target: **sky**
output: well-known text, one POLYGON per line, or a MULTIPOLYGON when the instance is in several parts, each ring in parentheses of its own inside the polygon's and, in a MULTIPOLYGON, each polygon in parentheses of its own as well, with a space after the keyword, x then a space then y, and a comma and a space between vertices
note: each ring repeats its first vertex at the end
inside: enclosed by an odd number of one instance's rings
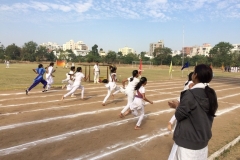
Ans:
POLYGON ((204 43, 209 43, 213 46, 220 42, 228 42, 234 44, 240 44, 240 0, 0 0, 0 41, 5 47, 14 43, 21 48, 26 42, 33 41, 39 44, 49 42, 55 42, 62 45, 70 40, 78 41, 82 41, 90 48, 96 44, 105 51, 113 50, 117 52, 119 48, 128 47, 132 48, 138 53, 145 51, 149 51, 149 44, 163 40, 165 45, 173 50, 180 50, 184 45, 189 47, 197 45, 200 46, 204 43))

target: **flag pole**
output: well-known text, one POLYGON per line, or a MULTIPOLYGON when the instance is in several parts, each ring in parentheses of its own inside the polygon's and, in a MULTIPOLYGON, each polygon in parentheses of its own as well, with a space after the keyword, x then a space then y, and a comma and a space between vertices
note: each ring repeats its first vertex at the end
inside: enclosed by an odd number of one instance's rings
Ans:
MULTIPOLYGON (((183 43, 182 56, 182 68, 184 65, 184 24, 183 26, 183 43)), ((183 76, 183 69, 182 71, 182 78, 183 76)))

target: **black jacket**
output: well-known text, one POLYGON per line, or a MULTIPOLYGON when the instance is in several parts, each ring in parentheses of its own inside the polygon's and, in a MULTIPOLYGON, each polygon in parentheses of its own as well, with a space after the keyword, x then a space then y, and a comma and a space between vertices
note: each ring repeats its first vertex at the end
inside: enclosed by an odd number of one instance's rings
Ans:
POLYGON ((211 130, 214 117, 209 115, 208 113, 209 107, 209 101, 206 94, 204 89, 200 88, 194 88, 194 89, 183 91, 180 98, 180 103, 176 110, 175 115, 177 120, 177 124, 176 129, 175 129, 173 138, 176 144, 180 146, 188 149, 197 150, 201 149, 207 146, 209 141, 212 136, 212 134, 211 130))

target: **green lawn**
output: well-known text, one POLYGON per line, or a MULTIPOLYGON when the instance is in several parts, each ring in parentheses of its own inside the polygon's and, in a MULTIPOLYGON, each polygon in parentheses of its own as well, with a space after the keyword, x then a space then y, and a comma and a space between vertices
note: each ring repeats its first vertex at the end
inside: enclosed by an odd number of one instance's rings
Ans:
MULTIPOLYGON (((10 68, 5 68, 5 64, 0 64, 0 74, 1 72, 0 83, 1 83, 0 90, 8 90, 19 89, 24 90, 32 84, 33 80, 37 75, 31 70, 38 67, 38 63, 33 63, 29 64, 10 64, 10 68)), ((149 66, 143 66, 143 70, 142 76, 146 76, 149 81, 161 82, 161 80, 169 80, 169 66, 152 66, 150 69, 149 66)), ((117 73, 119 81, 121 81, 131 76, 131 70, 138 69, 138 66, 126 65, 117 65, 117 73)), ((183 70, 183 74, 181 71, 181 67, 177 66, 173 66, 172 78, 171 80, 182 78, 184 82, 185 81, 189 72, 193 71, 193 67, 187 68, 183 70)), ((53 66, 56 70, 54 80, 54 86, 56 87, 61 85, 61 80, 66 79, 66 73, 70 70, 61 68, 63 67, 59 67, 53 66)), ((229 73, 223 72, 219 69, 214 69, 214 78, 225 77, 240 77, 240 73, 229 73)), ((100 68, 101 72, 100 77, 107 77, 107 66, 101 66, 100 68)), ((90 79, 93 80, 93 63, 90 67, 90 79)), ((76 63, 76 67, 80 66, 83 68, 83 72, 85 75, 85 66, 76 63)), ((86 70, 87 76, 89 73, 89 68, 87 65, 86 70)), ((42 84, 36 87, 41 89, 42 84)), ((48 64, 44 64, 45 68, 48 64)), ((88 83, 90 82, 85 82, 88 83)))

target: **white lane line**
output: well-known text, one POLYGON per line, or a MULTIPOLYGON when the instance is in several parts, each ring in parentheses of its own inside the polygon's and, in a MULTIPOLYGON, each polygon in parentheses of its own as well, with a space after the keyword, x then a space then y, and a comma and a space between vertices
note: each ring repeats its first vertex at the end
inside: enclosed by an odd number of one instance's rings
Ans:
MULTIPOLYGON (((46 144, 51 143, 65 139, 75 135, 89 133, 93 131, 100 130, 107 127, 114 127, 119 125, 120 124, 124 124, 129 122, 127 121, 131 121, 139 118, 137 117, 132 117, 134 118, 130 118, 118 121, 117 122, 113 122, 96 126, 79 130, 78 131, 68 132, 60 135, 54 136, 47 138, 42 139, 30 142, 15 146, 3 149, 0 149, 0 156, 2 156, 10 154, 17 153, 22 151, 22 148, 28 149, 35 146, 42 144, 46 144)), ((145 116, 160 114, 169 113, 173 111, 173 109, 166 109, 168 110, 164 110, 152 113, 146 114, 145 116)))
MULTIPOLYGON (((12 100, 23 99, 37 98, 42 97, 42 98, 54 96, 58 95, 61 96, 59 95, 63 95, 68 92, 64 90, 61 90, 66 92, 59 94, 53 94, 55 95, 50 94, 46 94, 42 96, 27 96, 15 98, 10 97, 12 98, 1 99, 0 101, 12 100)), ((102 92, 100 93, 104 92, 102 90, 98 90, 99 88, 103 88, 104 87, 100 87, 96 88, 93 88, 96 90, 92 91, 88 91, 88 88, 85 88, 85 94, 89 94, 97 92, 102 92)), ((148 85, 148 89, 149 88, 155 87, 154 88, 159 87, 166 86, 164 85, 157 85, 159 86, 153 85, 155 86, 148 85)), ((175 85, 179 86, 178 84, 172 84, 175 85)), ((149 90, 147 91, 151 91, 153 90, 149 90)), ((104 88, 106 88, 105 86, 104 88)), ((178 87, 180 88, 182 87, 178 87)), ((76 94, 78 94, 77 92, 76 94)))
MULTIPOLYGON (((153 85, 160 84, 160 86, 166 86, 166 84, 170 84, 177 85, 176 83, 178 82, 184 84, 184 81, 186 80, 181 80, 179 81, 170 81, 164 82, 164 85, 162 82, 154 83, 148 83, 148 87, 149 85, 153 85)), ((10 93, 4 94, 0 94, 0 96, 4 96, 15 95, 23 95, 25 94, 25 90, 22 91, 24 92, 10 93)), ((89 87, 91 88, 86 87, 86 89, 90 90, 94 90, 96 89, 107 88, 104 86, 97 86, 93 87, 89 87)), ((48 93, 53 92, 57 92, 62 91, 64 90, 51 90, 47 92, 50 92, 48 93)), ((29 94, 40 93, 42 92, 40 91, 32 91, 34 92, 29 92, 29 94)), ((219 84, 223 84, 218 82, 214 83, 215 82, 209 84, 212 84, 210 85, 219 84)), ((116 85, 121 86, 120 82, 119 84, 116 85)), ((91 84, 91 86, 94 86, 94 84, 91 84)))
MULTIPOLYGON (((18 106, 28 105, 32 104, 30 105, 37 104, 43 104, 47 103, 58 102, 62 100, 52 100, 50 101, 38 102, 24 103, 20 104, 16 104, 1 106, 0 107, 1 108, 13 107, 18 106)), ((180 93, 181 91, 180 89, 182 88, 178 86, 179 87, 165 88, 150 90, 146 90, 149 91, 153 91, 155 92, 163 90, 165 91, 166 90, 176 89, 179 88, 179 91, 169 92, 165 92, 169 94, 169 93, 171 94, 175 92, 176 92, 180 93)), ((240 88, 240 87, 235 87, 233 88, 229 88, 221 90, 216 90, 216 92, 218 91, 229 90, 233 89, 240 88)), ((96 97, 100 97, 98 96, 93 96, 96 97)), ((65 100, 69 100, 71 99, 67 99, 65 100)), ((222 87, 225 85, 221 86, 222 87)), ((53 96, 55 96, 54 94, 53 96)))
MULTIPOLYGON (((78 134, 83 133, 81 134, 88 133, 89 133, 93 131, 100 130, 106 127, 113 127, 126 123, 131 120, 137 119, 139 117, 133 117, 135 118, 130 118, 122 120, 115 122, 113 122, 92 127, 83 129, 76 131, 70 132, 63 134, 46 138, 43 139, 30 142, 15 146, 3 149, 0 150, 0 156, 16 153, 21 152, 22 150, 22 148, 28 149, 31 147, 42 144, 46 144, 51 143, 65 139, 78 134)), ((160 111, 147 114, 144 116, 154 115, 152 116, 156 115, 173 112, 175 110, 171 109, 166 109, 168 110, 162 110, 160 111)), ((118 151, 120 150, 118 148, 117 150, 106 153, 99 155, 101 157, 109 155, 118 151)), ((235 109, 237 108, 233 106, 234 110, 235 109)), ((232 108, 229 108, 229 110, 232 110, 232 108)), ((145 141, 149 140, 147 139, 143 140, 145 141)), ((225 112, 221 114, 228 113, 226 112, 225 112)), ((154 135, 155 137, 159 135, 154 135)), ((122 148, 125 149, 126 149, 126 147, 122 148)), ((168 131, 167 133, 169 133, 168 131)), ((240 108, 240 105, 239 106, 240 108)))
MULTIPOLYGON (((12 93, 4 94, 0 94, 0 96, 4 96, 15 95, 22 95, 26 94, 24 89, 23 92, 12 93)), ((91 88, 86 87, 86 89, 93 90, 97 89, 106 88, 105 86, 94 86, 94 84, 90 85, 95 87, 89 87, 91 88)), ((31 92, 30 90, 29 94, 36 93, 41 93, 41 91, 37 91, 31 92)), ((51 91, 47 91, 49 92, 64 91, 62 90, 49 90, 51 91)), ((149 85, 160 84, 160 85, 163 83, 149 83, 149 85)), ((172 83, 176 84, 176 82, 167 82, 164 84, 172 83)))
MULTIPOLYGON (((55 121, 60 119, 64 119, 73 118, 79 117, 84 115, 97 114, 104 112, 112 111, 121 109, 125 106, 120 106, 118 107, 110 108, 98 110, 86 112, 83 112, 75 114, 68 115, 64 116, 60 116, 51 118, 47 118, 45 119, 39 120, 28 122, 17 123, 15 124, 3 126, 0 127, 0 131, 14 128, 21 127, 23 126, 36 124, 49 122, 51 121, 55 121)), ((170 97, 172 98, 163 99, 155 101, 154 102, 154 103, 158 103, 166 101, 173 99, 176 99, 176 97, 170 97)), ((148 104, 147 102, 146 104, 148 104)), ((76 107, 76 104, 75 105, 76 107)))
POLYGON ((226 150, 238 143, 240 140, 240 134, 239 136, 229 143, 224 146, 220 149, 212 154, 212 155, 208 157, 208 160, 214 160, 218 157, 226 150))
MULTIPOLYGON (((148 142, 154 139, 155 138, 170 134, 169 133, 169 131, 166 131, 162 133, 161 132, 155 135, 154 133, 153 136, 146 136, 149 138, 143 138, 142 140, 135 142, 130 141, 130 142, 120 144, 124 147, 117 148, 110 151, 106 151, 102 150, 94 153, 91 153, 91 155, 86 155, 86 154, 76 158, 73 158, 73 160, 80 160, 84 158, 87 158, 93 160, 99 159, 107 156, 120 151, 128 148, 131 147, 138 145, 144 142, 146 142, 141 146, 143 146, 148 142), (92 155, 96 155, 97 156, 92 157, 92 155), (101 154, 97 155, 95 154, 99 153, 101 154)), ((235 109, 240 108, 240 105, 236 106, 233 106, 228 110, 231 111, 235 109)), ((219 116, 223 114, 227 113, 229 112, 225 112, 221 110, 219 110, 217 115, 219 116)), ((240 136, 234 141, 235 143, 240 140, 240 136)), ((143 137, 145 136, 147 135, 143 135, 143 137)), ((211 160, 213 159, 209 159, 207 160, 211 160)), ((164 130, 166 130, 165 128, 164 130)))

